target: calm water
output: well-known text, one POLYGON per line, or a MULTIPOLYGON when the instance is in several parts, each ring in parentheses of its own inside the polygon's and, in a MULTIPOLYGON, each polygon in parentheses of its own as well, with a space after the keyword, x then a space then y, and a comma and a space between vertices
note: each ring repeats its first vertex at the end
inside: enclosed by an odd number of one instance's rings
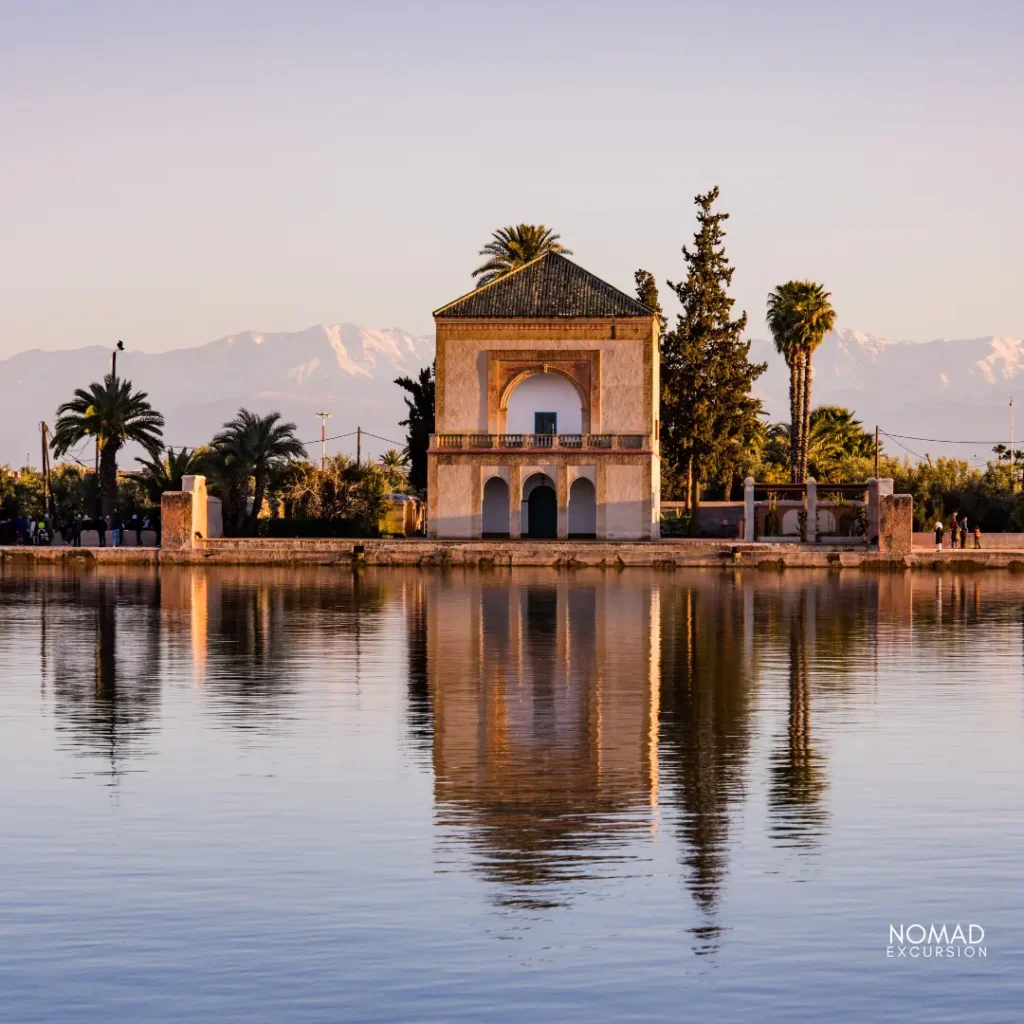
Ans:
POLYGON ((1010 576, 645 573, 507 574, 176 569, 157 572, 7 572, 0 577, 0 823, 0 1018, 13 1021, 522 1021, 666 1020, 1013 1021, 1024 1015, 1024 754, 1024 582, 1010 576), (889 925, 979 923, 986 959, 888 959, 889 925))

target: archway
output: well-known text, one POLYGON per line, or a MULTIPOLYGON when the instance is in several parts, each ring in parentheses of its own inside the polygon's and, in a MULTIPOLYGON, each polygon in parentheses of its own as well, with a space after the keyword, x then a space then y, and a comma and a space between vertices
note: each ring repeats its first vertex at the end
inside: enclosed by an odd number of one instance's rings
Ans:
POLYGON ((563 434, 580 434, 583 430, 583 402, 575 384, 566 377, 558 373, 535 373, 523 377, 508 395, 505 420, 507 433, 520 434, 558 433, 563 434))
POLYGON ((568 518, 568 532, 570 537, 589 538, 596 537, 597 522, 596 507, 596 492, 592 481, 584 477, 578 477, 572 484, 569 495, 568 518))
POLYGON ((558 518, 557 499, 554 484, 550 477, 542 473, 535 473, 525 482, 523 495, 527 516, 525 535, 531 539, 557 539, 557 522, 558 518))
POLYGON ((482 500, 482 537, 508 537, 510 532, 509 521, 509 487, 502 477, 491 477, 485 483, 482 500))

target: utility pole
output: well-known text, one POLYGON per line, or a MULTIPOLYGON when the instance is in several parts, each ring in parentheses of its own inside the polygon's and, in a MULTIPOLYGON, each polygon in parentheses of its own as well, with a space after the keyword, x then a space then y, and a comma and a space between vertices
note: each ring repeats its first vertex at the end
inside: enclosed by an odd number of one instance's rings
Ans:
POLYGON ((358 469, 361 464, 361 427, 357 425, 357 461, 356 465, 358 469))
POLYGON ((41 437, 41 462, 44 481, 44 506, 52 524, 55 519, 55 503, 52 488, 48 444, 48 426, 45 421, 40 421, 41 437))
POLYGON ((1013 412, 1013 398, 1011 397, 1009 404, 1010 447, 1010 456, 1011 494, 1016 493, 1015 460, 1014 445, 1013 412))
POLYGON ((321 418, 321 472, 326 471, 326 420, 331 417, 331 413, 322 411, 314 414, 321 418))
POLYGON ((876 423, 875 432, 874 461, 874 474, 876 481, 879 477, 879 427, 876 423))
POLYGON ((124 342, 119 339, 111 355, 111 376, 116 378, 116 361, 118 352, 124 350, 124 342))

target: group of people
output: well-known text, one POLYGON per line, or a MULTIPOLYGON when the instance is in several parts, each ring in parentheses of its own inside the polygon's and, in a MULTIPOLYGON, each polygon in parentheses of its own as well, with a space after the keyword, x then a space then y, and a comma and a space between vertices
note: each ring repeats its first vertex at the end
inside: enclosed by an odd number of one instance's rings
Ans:
MULTIPOLYGON (((972 532, 969 527, 966 514, 961 520, 958 511, 953 513, 952 520, 950 526, 951 541, 950 545, 951 549, 966 549, 968 545, 968 540, 972 532)), ((943 549, 944 527, 942 522, 938 521, 935 525, 936 550, 943 549)), ((981 533, 980 526, 975 526, 973 530, 974 549, 981 549, 981 533)))
POLYGON ((99 547, 107 547, 107 535, 110 534, 111 546, 121 547, 125 532, 129 530, 134 532, 136 546, 142 546, 142 531, 152 529, 150 517, 133 514, 126 520, 119 512, 109 516, 93 518, 88 518, 81 514, 74 515, 56 524, 52 523, 49 516, 28 517, 20 515, 10 520, 0 520, 0 544, 27 545, 51 545, 58 532, 66 545, 80 547, 83 533, 90 530, 97 532, 99 547))

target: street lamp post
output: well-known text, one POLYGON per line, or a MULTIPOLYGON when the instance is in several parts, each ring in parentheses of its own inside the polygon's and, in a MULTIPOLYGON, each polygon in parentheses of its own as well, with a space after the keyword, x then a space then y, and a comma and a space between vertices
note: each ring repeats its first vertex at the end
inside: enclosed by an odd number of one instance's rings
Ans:
POLYGON ((330 412, 321 411, 314 414, 321 418, 321 443, 322 447, 321 458, 321 472, 325 472, 326 468, 326 420, 332 416, 330 412))
POLYGON ((111 354, 111 376, 116 378, 116 365, 117 355, 119 351, 124 351, 124 344, 122 340, 118 340, 116 345, 111 354))

